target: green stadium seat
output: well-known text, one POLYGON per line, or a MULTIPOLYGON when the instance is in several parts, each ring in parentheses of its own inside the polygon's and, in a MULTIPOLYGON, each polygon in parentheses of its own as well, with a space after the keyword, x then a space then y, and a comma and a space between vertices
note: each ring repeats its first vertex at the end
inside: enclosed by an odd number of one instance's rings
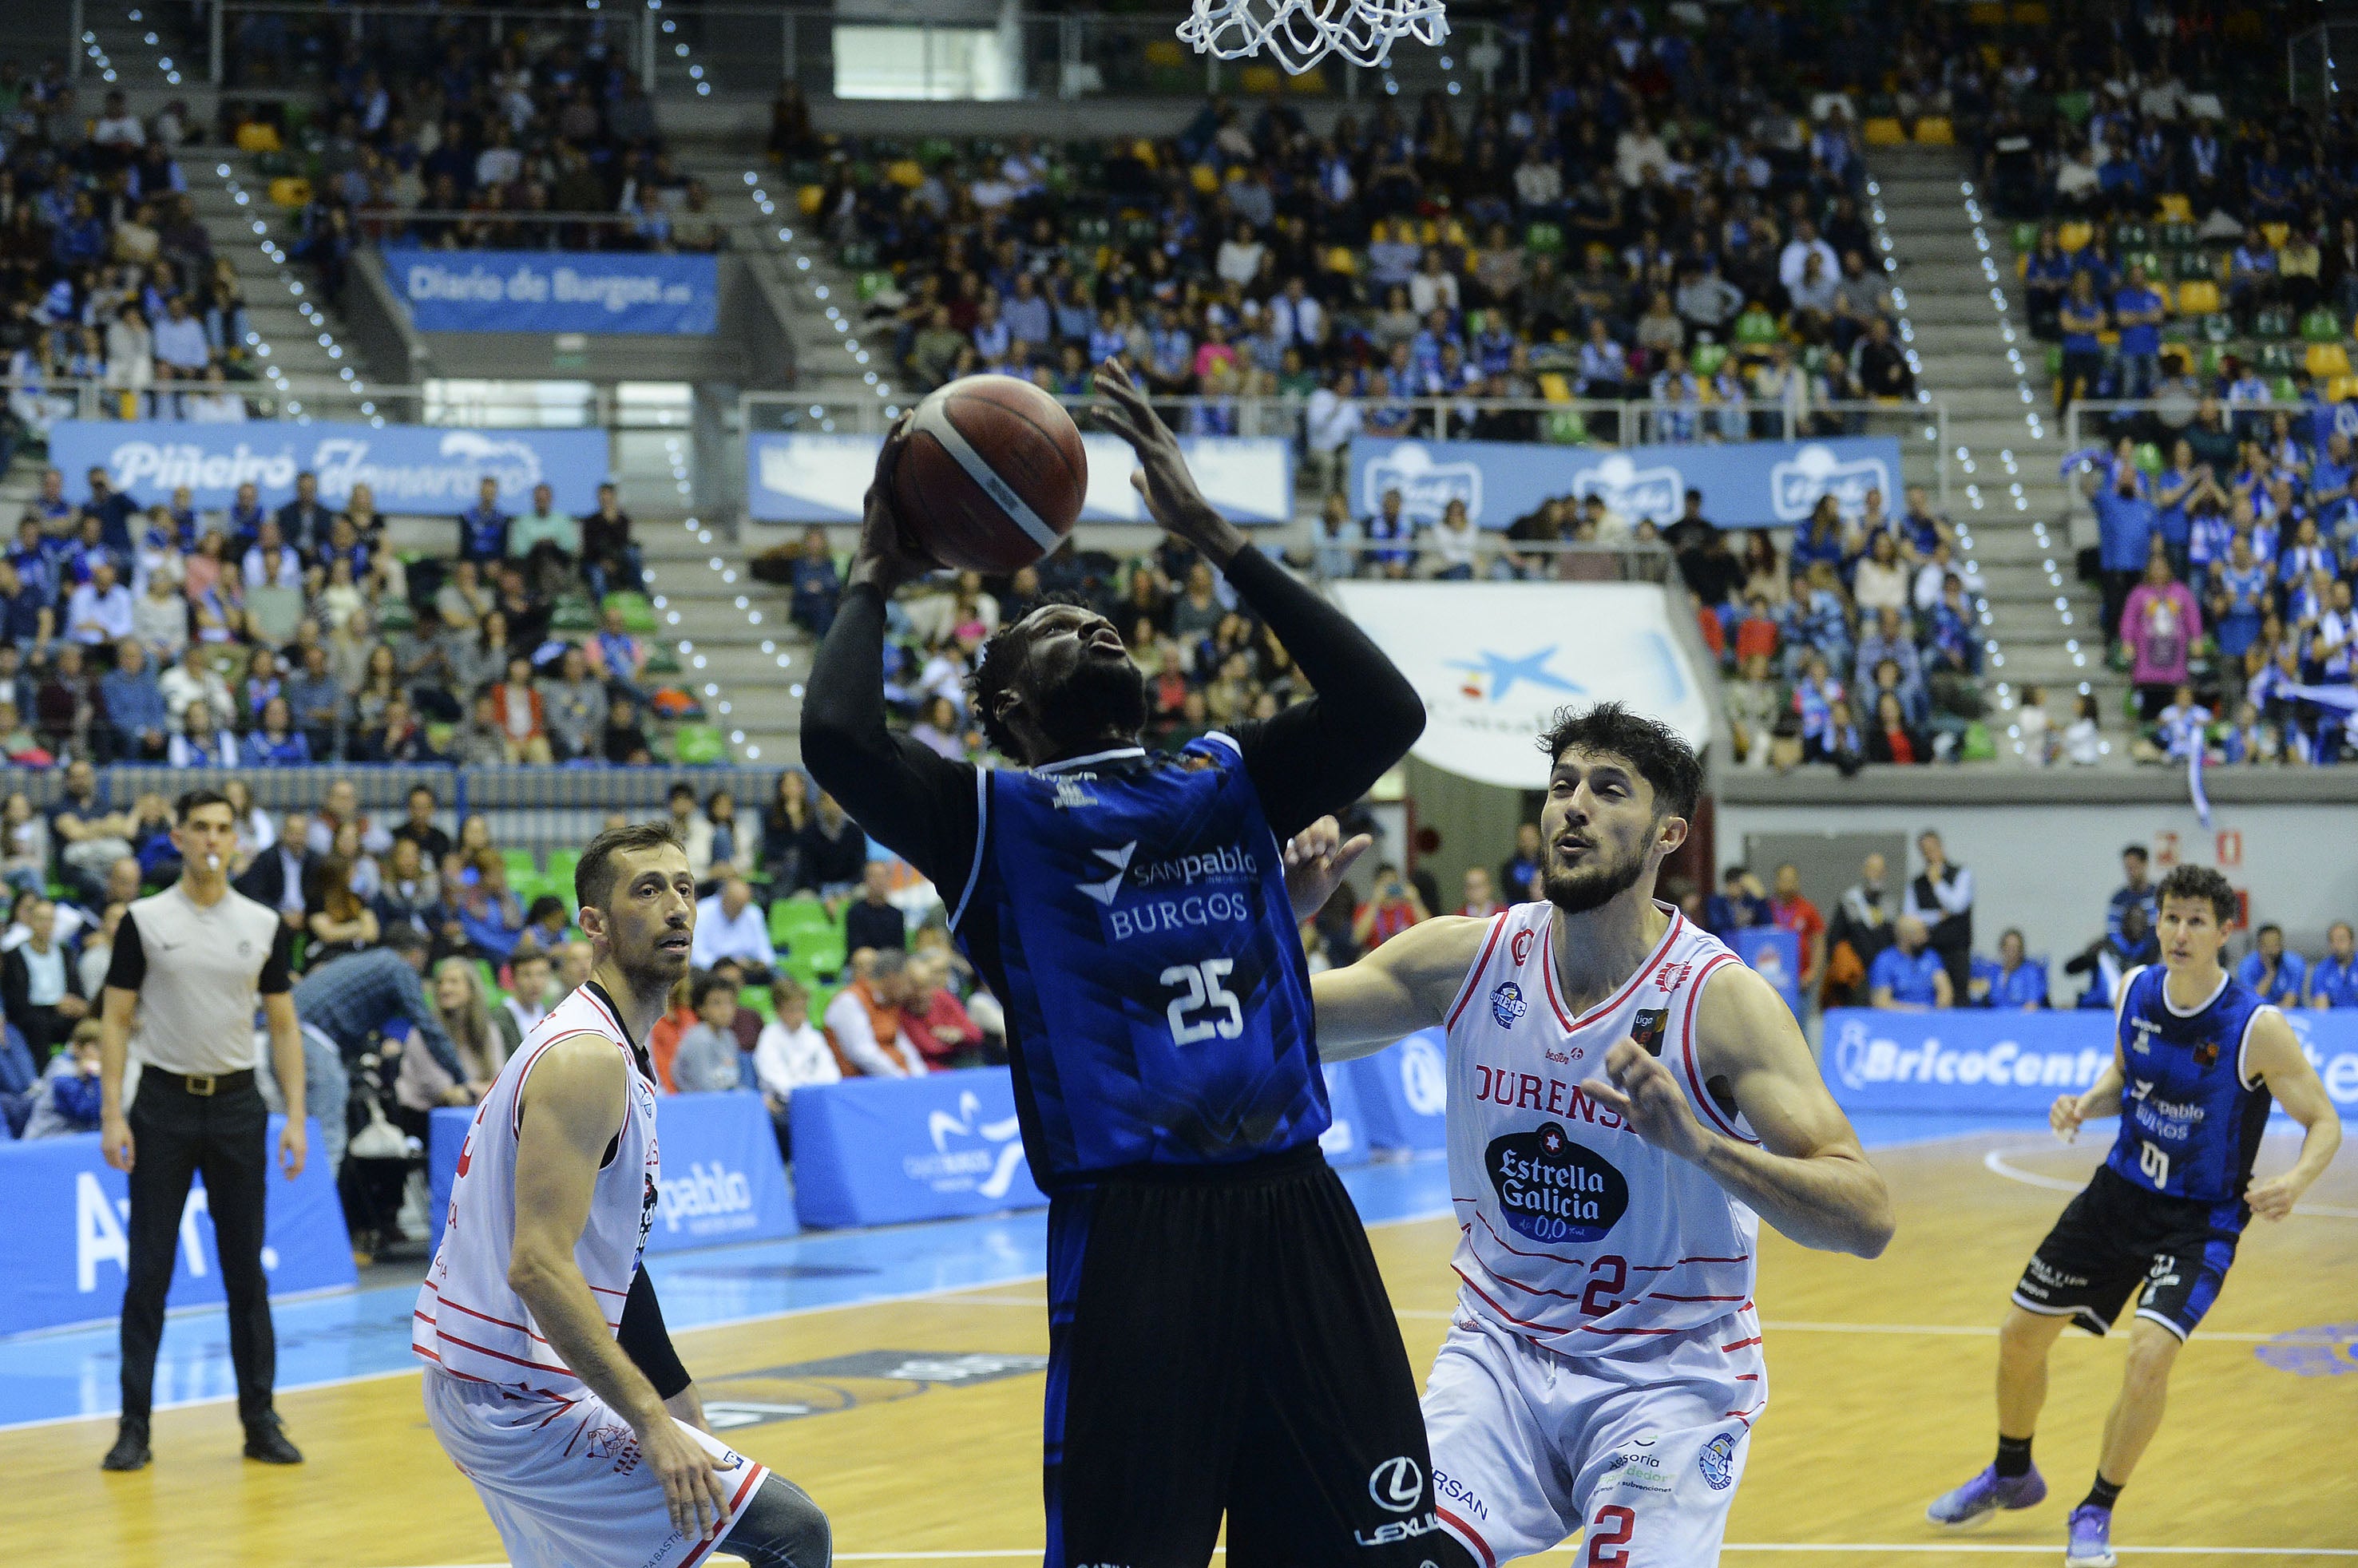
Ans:
POLYGON ((654 634, 659 630, 655 614, 645 594, 630 590, 616 590, 606 595, 600 607, 607 611, 620 610, 622 614, 626 630, 634 634, 643 636, 654 634))
POLYGON ((2200 329, 2202 338, 2212 345, 2223 345, 2232 341, 2234 336, 2234 327, 2232 319, 2224 313, 2214 312, 2203 317, 2200 329))
POLYGON ((729 761, 728 742, 722 731, 716 726, 707 723, 682 723, 676 731, 673 740, 674 759, 679 765, 689 766, 719 765, 729 761))
POLYGON ((549 625, 552 632, 594 633, 598 630, 599 621, 597 610, 586 594, 568 593, 557 596, 553 608, 549 625))
POLYGON ((572 890, 581 851, 573 848, 551 850, 547 857, 546 873, 556 884, 570 908, 573 904, 572 890))
POLYGON ((750 1008, 766 1022, 773 1020, 775 1016, 771 989, 768 986, 741 986, 738 995, 739 1005, 750 1008))
POLYGON ((1692 371, 1699 378, 1708 378, 1716 375, 1725 365, 1728 357, 1728 349, 1723 344, 1711 341, 1700 341, 1695 345, 1691 361, 1692 371))
POLYGON ((2040 226, 2035 222, 2017 222, 2013 227, 2011 236, 2013 247, 2017 253, 2030 253, 2036 249, 2040 226))
POLYGON ((657 643, 650 651, 644 673, 655 676, 676 676, 683 673, 683 666, 669 644, 657 643))
POLYGON ((1546 438, 1551 444, 1570 445, 1585 445, 1590 440, 1584 416, 1578 410, 1559 410, 1547 415, 1546 438))
POLYGON ((523 880, 535 878, 539 875, 539 866, 532 850, 521 849, 510 849, 500 852, 512 890, 523 880))
POLYGON ((2149 476, 2159 474, 2163 470, 2165 459, 2158 446, 2151 442, 2145 442, 2137 445, 2133 455, 2136 467, 2149 476))
POLYGON ((2279 340, 2292 338, 2294 331, 2294 319, 2290 311, 2271 308, 2255 311, 2253 318, 2253 332, 2255 337, 2266 340, 2279 340))
POLYGON ((2259 346, 2255 359, 2257 367, 2266 375, 2288 375, 2299 362, 2295 345, 2288 342, 2268 342, 2259 346))
POLYGON ((2114 226, 2113 238, 2116 253, 2126 253, 2145 249, 2150 243, 2148 233, 2144 225, 2132 222, 2123 222, 2114 226))
POLYGON ((2313 343, 2337 343, 2342 336, 2342 327, 2337 313, 2330 308, 2320 307, 2310 310, 2300 319, 2299 334, 2304 341, 2313 343))
POLYGON ((1564 249, 1563 234, 1559 225, 1547 222, 1532 222, 1527 229, 1525 238, 1526 248, 1536 254, 1560 254, 1564 249))

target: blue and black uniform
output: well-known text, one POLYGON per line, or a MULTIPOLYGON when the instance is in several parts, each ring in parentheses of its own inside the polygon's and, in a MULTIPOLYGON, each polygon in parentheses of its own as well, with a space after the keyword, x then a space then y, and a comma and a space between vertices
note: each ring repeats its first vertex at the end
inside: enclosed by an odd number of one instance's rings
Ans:
POLYGON ((2244 1054, 2254 1021, 2271 1005, 2230 974, 2201 1007, 2182 1012, 2166 996, 2167 970, 2158 963, 2136 971, 2124 981, 2115 1044, 2125 1079, 2115 1143, 2088 1186, 2071 1203, 2038 1249, 2012 1294, 2015 1303, 2036 1314, 2071 1317, 2090 1333, 2103 1335, 2141 1282, 2145 1290, 2136 1315, 2154 1320, 2184 1341, 2216 1300, 2251 1210, 2244 1200, 2273 1099, 2264 1082, 2245 1076, 2244 1054))
POLYGON ((1050 1337, 1044 1460, 1049 1567, 1201 1568, 1227 1516, 1230 1564, 1402 1568, 1442 1558, 1430 1487, 1406 1515, 1370 1490, 1369 1477, 1402 1457, 1431 1475, 1415 1382, 1360 1219, 1317 1145, 1330 1120, 1307 971, 1283 882, 1282 840, 1357 798, 1414 741, 1423 716, 1414 691, 1348 618, 1249 547, 1227 567, 1238 595, 1291 651, 1319 697, 1163 755, 1130 744, 1027 770, 980 771, 886 731, 882 694, 882 600, 871 586, 849 589, 814 668, 804 719, 804 756, 814 775, 869 832, 934 881, 950 906, 955 937, 1004 1007, 1020 1124, 1033 1178, 1050 1195, 1050 1337))

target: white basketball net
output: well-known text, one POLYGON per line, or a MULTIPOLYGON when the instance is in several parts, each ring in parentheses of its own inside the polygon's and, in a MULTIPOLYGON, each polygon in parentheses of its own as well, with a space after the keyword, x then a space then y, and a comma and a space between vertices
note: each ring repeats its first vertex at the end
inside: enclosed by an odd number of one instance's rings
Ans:
POLYGON ((1178 36, 1199 51, 1225 59, 1255 56, 1264 49, 1289 73, 1302 74, 1332 52, 1364 68, 1384 67, 1393 41, 1406 35, 1427 46, 1436 45, 1449 34, 1444 0, 1193 0, 1194 14, 1178 27, 1178 36))

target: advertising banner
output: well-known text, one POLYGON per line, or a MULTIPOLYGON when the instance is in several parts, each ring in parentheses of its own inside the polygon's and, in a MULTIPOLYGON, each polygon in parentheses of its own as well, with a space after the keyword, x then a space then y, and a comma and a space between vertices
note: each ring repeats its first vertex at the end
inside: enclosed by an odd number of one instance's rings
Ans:
MULTIPOLYGON (((882 441, 882 435, 768 434, 749 436, 746 491, 751 515, 757 521, 801 524, 857 522, 882 441)), ((1189 467, 1205 496, 1233 524, 1245 525, 1289 524, 1293 512, 1293 458, 1290 442, 1273 438, 1180 437, 1189 467)), ((1089 477, 1082 521, 1134 523, 1149 521, 1142 499, 1129 482, 1138 464, 1133 451, 1117 437, 1083 432, 1089 477)))
POLYGON ((1437 523, 1450 500, 1464 501, 1475 526, 1499 530, 1553 498, 1601 495, 1608 508, 1634 522, 1647 518, 1664 527, 1682 514, 1685 490, 1700 490, 1704 517, 1723 528, 1790 525, 1805 519, 1823 495, 1833 493, 1844 516, 1858 514, 1868 489, 1878 489, 1894 515, 1901 509, 1902 468, 1899 443, 1891 438, 1845 438, 1818 441, 1646 446, 1616 449, 1518 443, 1361 438, 1351 443, 1348 493, 1355 517, 1376 515, 1386 490, 1401 490, 1405 515, 1419 524, 1437 523))
MULTIPOLYGON (((2094 1010, 2035 1012, 1957 1010, 1917 1013, 1863 1010, 1830 1010, 1824 1016, 1823 1069, 1834 1098, 1846 1110, 2043 1116, 2058 1095, 2086 1091, 2114 1053, 2114 1028, 2110 1011, 2094 1010)), ((2358 1117, 2358 1010, 2320 1012, 2297 1010, 2285 1013, 2343 1119, 2358 1117)))
POLYGON ((1351 1070, 1355 1063, 1327 1065, 1323 1067, 1330 1105, 1330 1126, 1318 1141, 1329 1164, 1337 1168, 1367 1163, 1371 1152, 1367 1125, 1357 1087, 1357 1079, 1351 1070))
POLYGON ((1549 763, 1535 743, 1559 707, 1617 700, 1663 720, 1699 747, 1709 740, 1713 715, 1669 619, 1670 602, 1660 589, 1650 584, 1401 582, 1353 579, 1332 584, 1334 599, 1411 680, 1426 706, 1428 720, 1413 753, 1437 768, 1484 783, 1524 790, 1545 786, 1549 763))
MULTIPOLYGON (((720 1093, 666 1096, 657 1100, 657 1138, 661 1162, 657 1207, 646 1243, 650 1253, 788 1237, 798 1230, 766 1108, 756 1095, 720 1093)), ((456 1107, 436 1110, 431 1116, 428 1162, 437 1246, 446 1218, 458 1158, 475 1112, 456 1107)))
POLYGON ((1447 1089, 1445 1032, 1437 1028, 1420 1032, 1383 1050, 1348 1064, 1367 1141, 1373 1148, 1423 1152, 1444 1149, 1447 1089))
POLYGON ((1048 1199, 1033 1185, 1022 1146, 1010 1072, 1001 1066, 933 1074, 921 1078, 861 1078, 797 1089, 792 1100, 795 1209, 803 1226, 820 1228, 900 1223, 1044 1206, 1048 1199))
POLYGON ((388 247, 382 253, 384 275, 395 296, 406 303, 416 330, 426 332, 710 334, 717 330, 719 259, 714 255, 642 253, 430 251, 411 247, 388 247))
POLYGON ((1728 945, 1737 957, 1776 989, 1798 1020, 1802 1014, 1800 988, 1801 962, 1798 935, 1771 926, 1748 927, 1733 934, 1728 945))
MULTIPOLYGON (((10 1194, 12 1232, 0 1274, 0 1335, 115 1318, 120 1313, 128 1261, 128 1177, 105 1164, 97 1133, 0 1144, 0 1188, 10 1194)), ((288 1182, 274 1169, 267 1182, 264 1266, 273 1297, 356 1283, 356 1273, 336 1186, 318 1152, 321 1144, 315 1123, 310 1139, 311 1157, 301 1175, 288 1182)), ((189 1192, 179 1224, 179 1249, 167 1306, 173 1309, 221 1303, 224 1299, 206 1191, 200 1177, 189 1192)), ((284 1119, 273 1116, 267 1136, 273 1151, 284 1119)))
POLYGON ((380 513, 455 515, 477 504, 482 478, 497 481, 501 507, 514 514, 529 509, 535 485, 549 484, 557 508, 579 515, 595 510, 597 486, 609 473, 608 436, 600 429, 455 428, 349 423, 254 422, 219 425, 172 421, 65 421, 52 426, 49 460, 64 472, 67 498, 77 503, 89 499, 88 470, 105 468, 112 484, 144 507, 170 500, 174 488, 186 486, 197 511, 226 511, 243 483, 255 484, 262 505, 272 509, 292 499, 298 472, 315 473, 321 501, 332 509, 344 507, 355 484, 368 484, 380 513))

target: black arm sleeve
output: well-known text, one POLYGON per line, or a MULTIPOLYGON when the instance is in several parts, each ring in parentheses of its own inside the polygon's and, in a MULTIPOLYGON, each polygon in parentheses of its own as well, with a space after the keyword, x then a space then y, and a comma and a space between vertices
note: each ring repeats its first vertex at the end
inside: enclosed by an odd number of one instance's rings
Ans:
POLYGON ((146 963, 136 922, 127 911, 118 923, 104 983, 105 987, 136 992, 144 983, 146 963))
POLYGON ((1414 688, 1368 637, 1336 606, 1249 545, 1230 561, 1226 574, 1242 600, 1275 633, 1317 695, 1273 718, 1238 727, 1237 737, 1270 825, 1282 840, 1354 802, 1404 755, 1424 729, 1425 712, 1414 688))
POLYGON ((271 952, 261 970, 257 984, 259 993, 265 996, 287 994, 292 990, 293 931, 281 921, 277 924, 271 952))
POLYGON ((692 1379, 672 1345, 649 1274, 643 1265, 637 1271, 629 1291, 617 1335, 617 1345, 654 1386, 660 1398, 668 1400, 690 1386, 692 1379))
POLYGON ((952 895, 965 882, 975 854, 980 817, 976 768, 943 758, 918 742, 887 730, 883 700, 882 642, 885 623, 884 598, 873 585, 860 584, 844 590, 835 621, 817 655, 802 713, 802 756, 813 777, 867 831, 952 895))

